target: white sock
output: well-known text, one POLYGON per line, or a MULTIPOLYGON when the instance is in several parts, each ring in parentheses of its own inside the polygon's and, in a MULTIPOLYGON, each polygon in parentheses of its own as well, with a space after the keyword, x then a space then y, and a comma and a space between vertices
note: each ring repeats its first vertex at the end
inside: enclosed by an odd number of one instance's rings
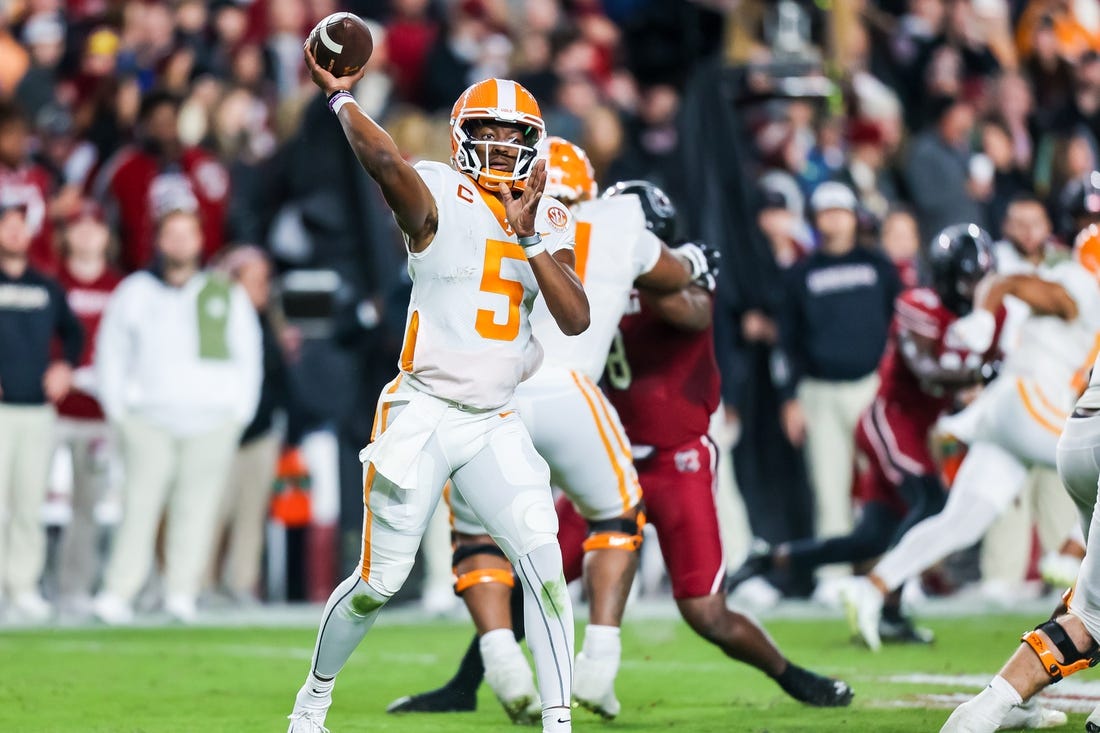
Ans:
POLYGON ((327 701, 330 696, 335 682, 335 678, 326 679, 319 679, 312 671, 307 678, 305 688, 309 697, 320 701, 322 700, 327 701))
POLYGON ((620 628, 615 626, 597 625, 589 624, 586 628, 582 651, 587 658, 594 659, 612 659, 617 662, 621 657, 621 647, 620 628))
POLYGON ((513 656, 517 652, 522 653, 511 629, 495 629, 479 636, 479 646, 485 665, 490 666, 493 662, 513 656))
POLYGON ((989 683, 988 688, 999 698, 1011 706, 1020 704, 1024 701, 1018 691, 1013 688, 1011 684, 1001 676, 997 674, 989 683))
POLYGON ((998 675, 992 679, 987 687, 974 698, 960 708, 958 712, 966 711, 966 719, 970 721, 972 725, 978 722, 984 723, 989 731, 995 731, 1014 706, 1022 702, 1022 698, 1012 687, 1008 682, 998 675))
POLYGON ((543 733, 571 733, 571 710, 567 707, 550 707, 543 709, 542 713, 543 725, 543 733))

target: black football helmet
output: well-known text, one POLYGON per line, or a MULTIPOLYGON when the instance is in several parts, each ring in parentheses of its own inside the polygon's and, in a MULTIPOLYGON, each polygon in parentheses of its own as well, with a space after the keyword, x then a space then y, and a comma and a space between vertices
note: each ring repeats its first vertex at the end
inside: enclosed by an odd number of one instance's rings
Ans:
POLYGON ((1070 181, 1063 189, 1058 201, 1060 234, 1070 243, 1080 230, 1092 223, 1100 222, 1100 171, 1092 171, 1084 176, 1070 181))
POLYGON ((669 197, 658 187, 644 180, 629 180, 615 183, 604 191, 600 198, 608 198, 628 194, 638 195, 645 215, 648 229, 665 243, 670 244, 674 242, 677 212, 669 197))
POLYGON ((994 261, 991 236, 976 224, 955 224, 944 229, 931 240, 928 253, 928 261, 931 285, 947 308, 959 316, 965 315, 971 310, 974 293, 977 283, 994 269, 994 261))

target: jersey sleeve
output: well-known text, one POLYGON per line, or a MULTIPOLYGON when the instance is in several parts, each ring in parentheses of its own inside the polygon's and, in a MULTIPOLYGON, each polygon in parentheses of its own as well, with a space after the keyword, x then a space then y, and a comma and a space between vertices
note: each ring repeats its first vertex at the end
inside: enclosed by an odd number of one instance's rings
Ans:
POLYGON ((552 198, 544 196, 541 200, 538 212, 536 216, 536 231, 541 235, 545 248, 552 254, 563 249, 573 249, 575 237, 575 223, 573 215, 565 205, 552 198))
POLYGON ((1086 313, 1095 313, 1100 300, 1100 290, 1094 277, 1082 267, 1068 263, 1062 267, 1055 280, 1064 287, 1076 304, 1079 312, 1086 313))
POLYGON ((943 323, 938 314, 940 307, 939 300, 933 291, 923 288, 914 288, 904 292, 896 299, 894 317, 897 330, 906 332, 938 342, 943 335, 943 323))
POLYGON ((419 161, 414 166, 414 168, 420 176, 431 193, 437 204, 441 201, 443 190, 449 173, 452 169, 445 165, 434 161, 419 161))
POLYGON ((633 271, 636 277, 649 273, 656 265, 661 255, 663 244, 661 240, 648 229, 643 229, 633 248, 633 271))

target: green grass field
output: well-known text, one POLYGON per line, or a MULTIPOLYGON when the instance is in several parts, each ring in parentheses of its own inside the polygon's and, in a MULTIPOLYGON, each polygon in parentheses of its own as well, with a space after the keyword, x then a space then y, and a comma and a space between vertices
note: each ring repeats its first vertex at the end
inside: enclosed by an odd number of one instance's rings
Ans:
MULTIPOLYGON (((0 731, 7 733, 199 733, 283 731, 294 694, 307 668, 314 628, 165 628, 125 630, 83 629, 0 632, 0 731)), ((842 621, 772 621, 767 625, 793 660, 850 681, 857 693, 850 709, 821 711, 803 707, 787 699, 771 681, 747 667, 727 660, 676 620, 636 621, 624 628, 624 664, 617 687, 624 708, 619 720, 608 725, 583 711, 574 712, 575 731, 781 732, 824 731, 863 732, 937 731, 948 713, 928 698, 941 693, 975 693, 977 688, 958 683, 918 684, 897 679, 900 675, 991 675, 1013 647, 1016 634, 1036 622, 1031 617, 997 616, 933 620, 939 641, 932 648, 888 648, 876 656, 851 644, 842 621)), ((441 733, 514 730, 484 686, 476 713, 427 716, 390 716, 382 711, 397 696, 431 687, 445 679, 468 640, 471 627, 462 624, 400 625, 400 610, 393 609, 359 649, 338 681, 328 723, 334 733, 368 731, 441 733)), ((1100 696, 1100 685, 1086 672, 1063 684, 1086 690, 1084 704, 1100 696)), ((1064 730, 1082 731, 1084 714, 1076 714, 1064 730)))

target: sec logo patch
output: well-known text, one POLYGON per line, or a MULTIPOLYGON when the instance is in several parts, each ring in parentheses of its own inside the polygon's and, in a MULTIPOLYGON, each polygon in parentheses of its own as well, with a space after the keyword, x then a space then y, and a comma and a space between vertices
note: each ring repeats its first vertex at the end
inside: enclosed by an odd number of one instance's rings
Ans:
POLYGON ((568 215, 564 209, 555 206, 548 209, 546 215, 552 227, 557 231, 564 231, 568 222, 568 215))

